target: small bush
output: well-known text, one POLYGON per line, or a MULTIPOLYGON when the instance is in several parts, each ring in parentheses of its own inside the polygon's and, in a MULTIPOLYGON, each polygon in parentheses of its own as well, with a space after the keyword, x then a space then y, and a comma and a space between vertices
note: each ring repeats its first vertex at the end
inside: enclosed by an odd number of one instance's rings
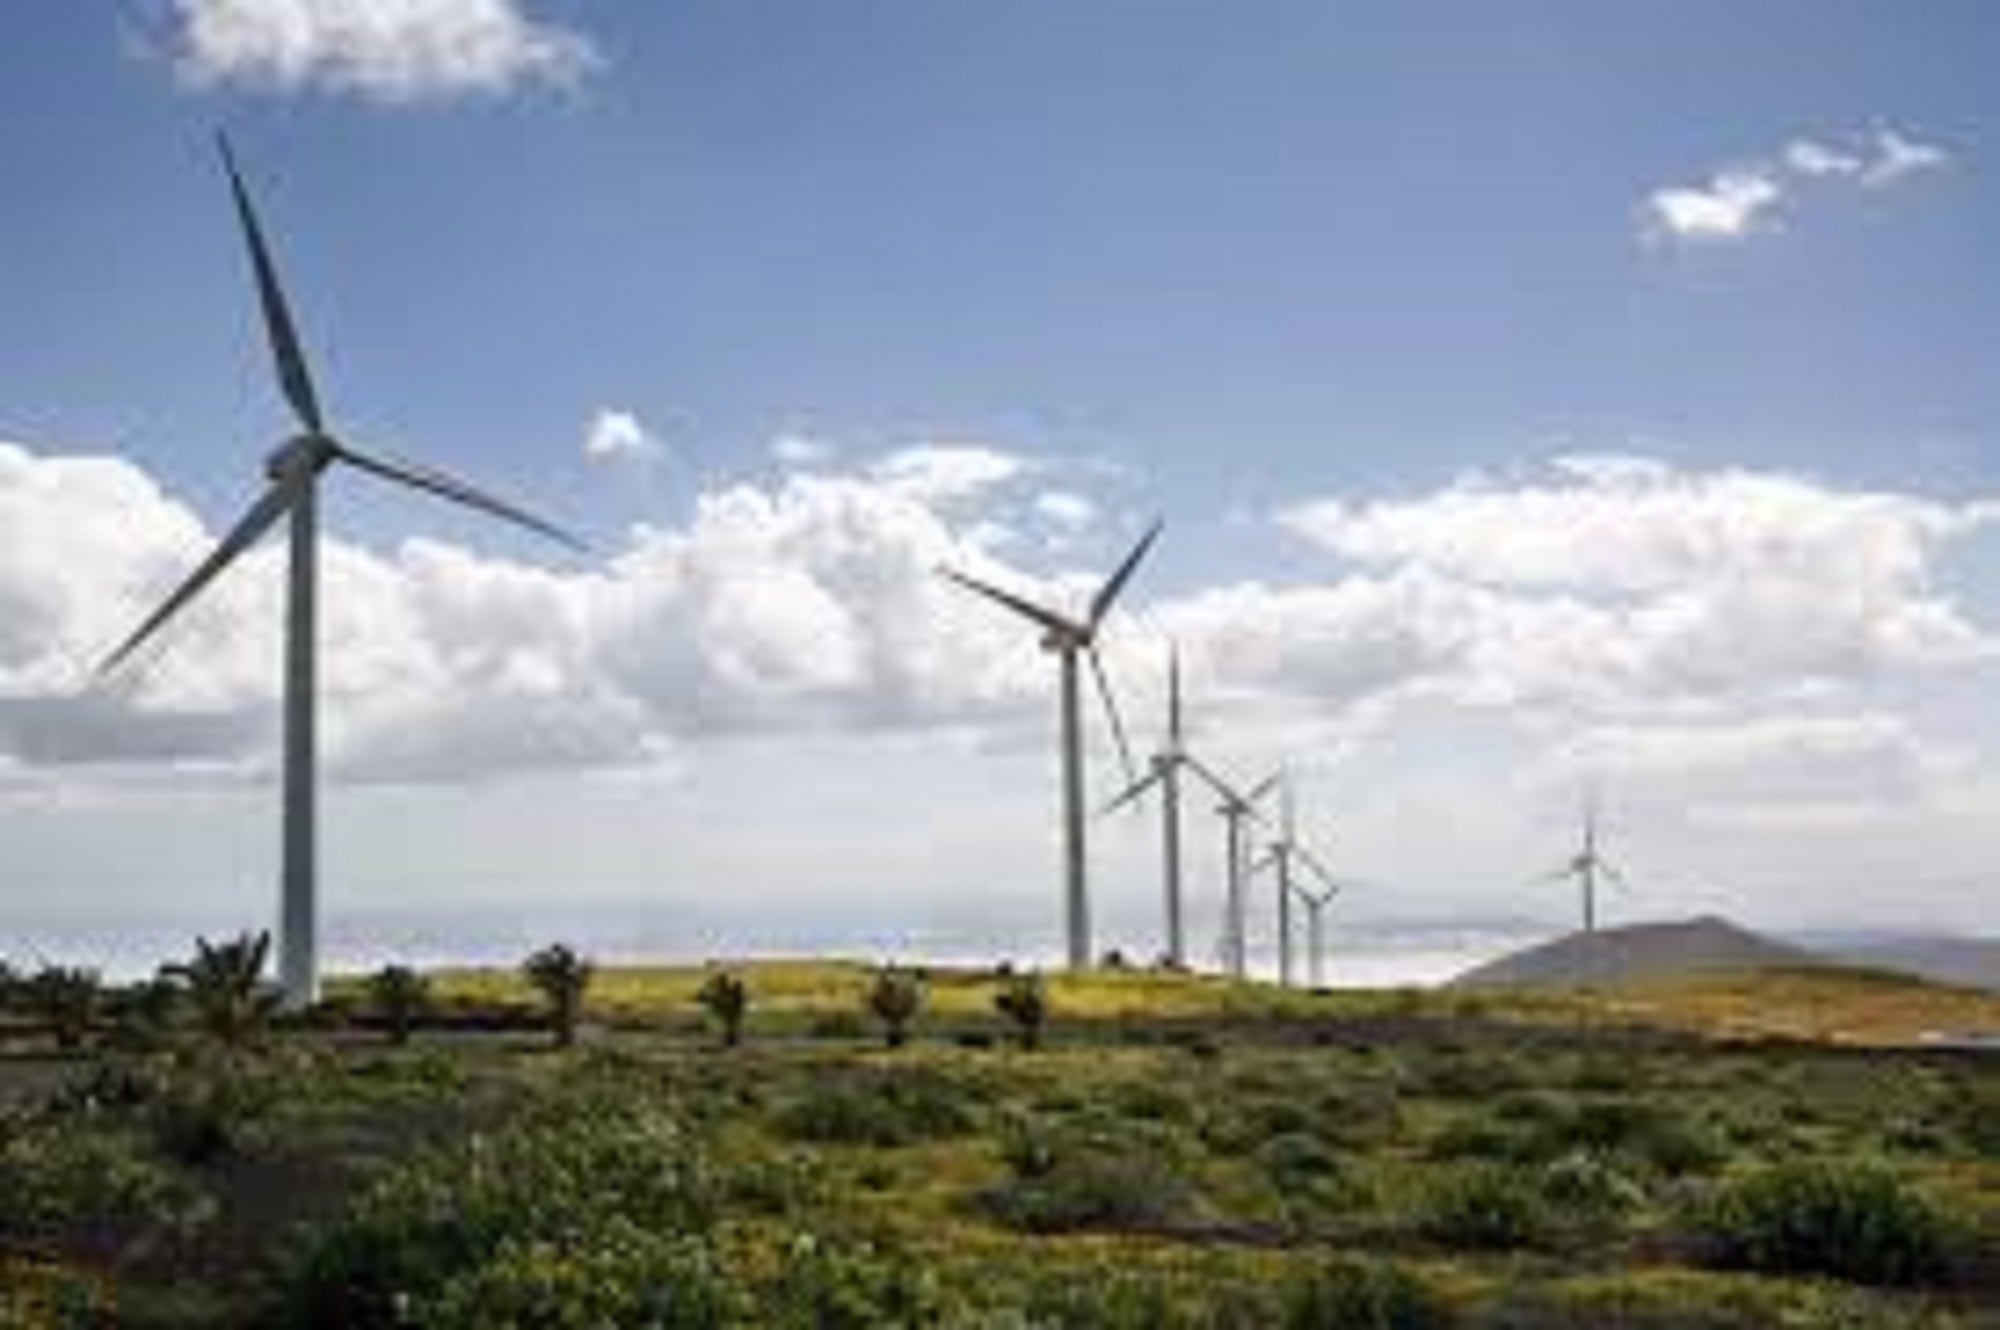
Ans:
POLYGON ((1949 1274, 1955 1237, 1947 1218, 1926 1197, 1877 1164, 1804 1160, 1775 1164, 1725 1184, 1698 1208, 1693 1225, 1705 1262, 1716 1266, 1783 1274, 1822 1275, 1867 1284, 1910 1285, 1943 1281, 1949 1274))
POLYGON ((962 1135, 974 1127, 976 1098, 966 1087, 931 1068, 914 1067, 889 1069, 857 1068, 823 1078, 805 1096, 781 1111, 774 1125, 787 1138, 822 1144, 866 1145, 887 1148, 962 1135))
POLYGON ((25 983, 24 1004, 40 1018, 60 1048, 69 1050, 81 1047, 95 1022, 102 995, 99 976, 95 970, 51 965, 44 967, 25 983))
POLYGON ((370 1004, 388 1032, 390 1042, 399 1045, 407 1043, 414 1027, 431 1009, 432 997, 429 983, 420 973, 406 966, 389 965, 376 972, 367 982, 370 1004))
POLYGON ((1435 1287, 1408 1271, 1394 1264, 1339 1258, 1308 1271, 1287 1286, 1282 1324, 1286 1330, 1446 1330, 1456 1322, 1451 1304, 1435 1287))
POLYGON ((592 964, 567 945, 558 943, 535 952, 523 962, 522 973, 542 996, 548 1008, 555 1041, 560 1048, 574 1045, 584 997, 594 972, 592 964))
POLYGON ((495 1330, 498 1326, 526 1330, 594 1330, 605 1326, 642 1325, 655 1330, 717 1330, 740 1323, 742 1291, 733 1284, 704 1243, 684 1237, 649 1233, 615 1223, 587 1242, 509 1241, 487 1260, 452 1280, 418 1307, 412 1320, 430 1330, 495 1330))
POLYGON ((994 999, 995 1008, 1015 1026, 1022 1048, 1028 1050, 1038 1049, 1049 1014, 1049 1002, 1046 987, 1039 974, 1031 972, 1010 977, 994 999))
POLYGON ((269 932, 258 932, 215 944, 197 937, 195 956, 188 962, 167 967, 162 971, 181 982, 201 1030, 217 1041, 231 1046, 246 1042, 262 1032, 279 1003, 279 994, 262 980, 271 942, 269 932))
POLYGON ((907 1041, 909 1028, 924 1005, 926 994, 922 978, 914 972, 886 966, 877 973, 867 995, 866 1002, 869 1013, 882 1025, 886 1044, 891 1048, 899 1048, 907 1041))
POLYGON ((46 1237, 74 1226, 128 1223, 167 1207, 180 1192, 175 1178, 146 1152, 131 1133, 67 1124, 14 1129, 0 1137, 0 1236, 26 1241, 46 1237))
POLYGON ((1177 1167, 1174 1149, 1161 1135, 1107 1123, 1076 1122, 1053 1125, 1032 1121, 1015 1124, 1003 1138, 1003 1155, 1014 1173, 1010 1180, 987 1192, 983 1198, 986 1209, 1005 1225, 1033 1233, 1161 1229, 1191 1218, 1199 1208, 1199 1194, 1177 1167))
POLYGON ((1449 1247, 1480 1250, 1499 1250, 1542 1246, 1550 1237, 1553 1222, 1535 1176, 1516 1166, 1474 1163, 1456 1166, 1431 1184, 1424 1194, 1418 1227, 1423 1236, 1449 1247))
POLYGON ((719 970, 709 975, 697 995, 697 1000, 711 1018, 722 1027, 725 1047, 733 1048, 740 1045, 743 1024, 750 1005, 750 993, 747 982, 739 975, 726 970, 719 970))

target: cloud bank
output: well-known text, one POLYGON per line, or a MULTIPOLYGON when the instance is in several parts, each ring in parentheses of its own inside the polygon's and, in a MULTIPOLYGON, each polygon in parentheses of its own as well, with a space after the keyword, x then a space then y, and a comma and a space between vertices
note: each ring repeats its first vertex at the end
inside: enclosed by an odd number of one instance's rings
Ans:
MULTIPOLYGON (((1276 519, 1325 561, 1314 575, 1284 585, 1237 580, 1160 595, 1141 576, 1131 608, 1106 634, 1114 671, 1150 688, 1170 634, 1207 709, 1285 716, 1291 728, 1383 723, 1444 708, 1626 728, 1838 711, 1878 683, 1915 687, 1992 658, 1993 640, 1938 583, 1944 553, 1994 524, 1996 506, 1835 487, 1795 476, 1735 470, 1689 472, 1640 457, 1566 458, 1521 479, 1472 478, 1402 500, 1299 502, 1276 519)), ((934 575, 945 562, 1059 602, 1088 595, 1089 575, 1008 567, 981 538, 1003 487, 1035 466, 999 448, 910 448, 848 468, 731 483, 703 494, 685 524, 636 530, 602 563, 539 565, 420 538, 383 552, 329 539, 323 553, 323 682, 330 765, 336 778, 425 782, 650 763, 726 734, 959 730, 1003 736, 1043 724, 1047 679, 1017 624, 934 575)), ((191 511, 130 462, 0 445, 0 764, 20 777, 108 766, 139 773, 204 766, 263 770, 273 759, 281 599, 279 546, 253 551, 124 675, 93 687, 90 666, 202 556, 213 537, 191 511)))
POLYGON ((1787 210, 1798 206, 1802 189, 1845 182, 1867 190, 1881 190, 1914 175, 1942 169, 1951 162, 1948 152, 1887 127, 1866 133, 1845 135, 1830 141, 1804 137, 1792 140, 1776 154, 1716 170, 1700 183, 1663 187, 1650 192, 1640 208, 1640 235, 1650 241, 1697 244, 1735 242, 1778 227, 1787 210))
POLYGON ((273 91, 318 90, 398 104, 476 95, 496 95, 534 84, 569 86, 602 63, 598 52, 582 33, 529 17, 521 0, 173 0, 170 45, 177 72, 193 85, 232 84, 273 91))

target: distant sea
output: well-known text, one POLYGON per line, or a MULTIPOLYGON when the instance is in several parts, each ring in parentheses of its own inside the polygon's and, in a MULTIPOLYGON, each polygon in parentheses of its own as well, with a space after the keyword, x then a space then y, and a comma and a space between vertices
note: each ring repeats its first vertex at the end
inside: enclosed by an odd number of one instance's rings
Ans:
MULTIPOLYGON (((430 908, 330 910, 322 925, 322 965, 330 972, 371 970, 392 961, 427 966, 512 966, 533 949, 561 939, 608 963, 693 963, 714 959, 826 957, 945 966, 987 966, 1001 962, 1052 969, 1061 966, 1062 938, 1046 919, 1037 916, 893 926, 881 920, 833 920, 805 910, 742 913, 677 905, 555 905, 541 902, 517 909, 430 908)), ((1331 987, 1430 986, 1555 932, 1546 925, 1511 920, 1471 923, 1375 920, 1337 926, 1329 919, 1323 979, 1331 987)), ((0 958, 25 967, 44 961, 91 966, 115 981, 147 976, 163 961, 187 955, 197 934, 214 937, 271 925, 265 920, 264 919, 89 917, 0 930, 0 958)), ((1118 949, 1133 964, 1147 964, 1158 952, 1157 926, 1110 919, 1100 929, 1099 948, 1118 949)), ((1255 921, 1250 941, 1251 967, 1260 977, 1275 978, 1276 959, 1267 921, 1255 921)), ((1189 957, 1198 970, 1219 970, 1214 931, 1195 932, 1189 957)), ((1304 984, 1311 976, 1306 931, 1300 926, 1295 947, 1295 979, 1304 984)))

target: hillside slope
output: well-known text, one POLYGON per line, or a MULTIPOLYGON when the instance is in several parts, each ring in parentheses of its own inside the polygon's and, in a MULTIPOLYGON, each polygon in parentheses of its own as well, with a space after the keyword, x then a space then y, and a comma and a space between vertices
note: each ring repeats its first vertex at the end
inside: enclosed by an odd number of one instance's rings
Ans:
POLYGON ((1808 966, 1820 961, 1814 953, 1755 934, 1718 917, 1706 916, 1694 920, 1633 925, 1587 933, 1579 932, 1513 953, 1464 973, 1451 982, 1458 987, 1583 987, 1619 985, 1718 971, 1808 966))

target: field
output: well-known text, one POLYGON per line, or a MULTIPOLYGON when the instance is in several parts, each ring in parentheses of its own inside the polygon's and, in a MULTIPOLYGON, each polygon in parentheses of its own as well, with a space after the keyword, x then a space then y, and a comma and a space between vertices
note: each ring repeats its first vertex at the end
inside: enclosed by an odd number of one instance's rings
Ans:
POLYGON ((311 1022, 219 1040, 185 1018, 143 1031, 106 1017, 83 1049, 57 1051, 27 1013, 11 1016, 0 1061, 0 1325, 1266 1327, 1925 1327, 2000 1325, 2000 1062, 1899 1046, 1930 1030, 2000 1029, 2000 999, 1861 973, 1776 973, 1596 994, 1308 993, 1184 976, 1111 972, 1050 980, 1039 1048, 993 1004, 1009 980, 983 971, 928 974, 906 1045, 891 1049, 867 1000, 876 975, 859 965, 772 962, 741 966, 750 1001, 742 1046, 728 1048, 697 1000, 708 971, 610 970, 593 977, 576 1047, 555 1048, 534 990, 514 974, 439 973, 411 1041, 392 1045, 360 984, 339 985, 311 1022))

